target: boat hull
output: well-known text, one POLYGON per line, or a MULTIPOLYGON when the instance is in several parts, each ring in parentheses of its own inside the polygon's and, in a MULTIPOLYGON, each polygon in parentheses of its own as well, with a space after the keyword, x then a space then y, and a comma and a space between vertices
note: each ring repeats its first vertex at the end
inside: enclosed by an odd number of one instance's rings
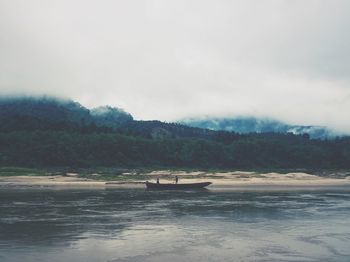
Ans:
POLYGON ((210 182, 193 183, 183 184, 160 184, 148 182, 144 183, 146 184, 147 189, 167 190, 185 190, 198 189, 202 189, 210 185, 212 183, 210 182))

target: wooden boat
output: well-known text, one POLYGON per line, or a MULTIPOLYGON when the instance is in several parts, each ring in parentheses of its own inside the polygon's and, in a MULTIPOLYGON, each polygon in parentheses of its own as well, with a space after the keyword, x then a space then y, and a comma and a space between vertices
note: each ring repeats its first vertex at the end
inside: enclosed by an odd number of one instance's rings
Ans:
POLYGON ((209 182, 194 183, 180 184, 175 184, 171 183, 163 184, 159 183, 154 183, 146 181, 145 183, 147 188, 147 189, 151 189, 170 190, 182 190, 199 189, 203 189, 203 188, 213 183, 209 182))

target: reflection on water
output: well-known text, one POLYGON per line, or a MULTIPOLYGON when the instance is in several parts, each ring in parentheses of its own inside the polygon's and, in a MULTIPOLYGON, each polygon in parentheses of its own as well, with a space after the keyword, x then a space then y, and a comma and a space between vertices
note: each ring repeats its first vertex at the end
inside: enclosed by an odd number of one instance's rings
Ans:
POLYGON ((208 191, 192 192, 147 191, 139 189, 126 190, 4 190, 0 191, 0 261, 172 261, 350 261, 350 191, 278 192, 212 192, 208 191))

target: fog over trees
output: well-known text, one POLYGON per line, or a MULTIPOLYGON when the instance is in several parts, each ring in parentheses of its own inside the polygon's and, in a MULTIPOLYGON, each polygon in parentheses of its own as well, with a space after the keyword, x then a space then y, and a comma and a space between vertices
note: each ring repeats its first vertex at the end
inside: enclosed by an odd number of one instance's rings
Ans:
POLYGON ((76 167, 103 166, 130 167, 232 168, 350 168, 350 137, 335 138, 331 140, 311 139, 308 134, 295 135, 290 133, 260 133, 240 134, 232 132, 196 128, 176 123, 167 123, 159 121, 139 121, 133 120, 132 116, 122 110, 108 107, 96 110, 89 110, 70 100, 20 98, 11 99, 7 98, 0 101, 0 166, 54 167, 61 167, 65 166, 76 167))

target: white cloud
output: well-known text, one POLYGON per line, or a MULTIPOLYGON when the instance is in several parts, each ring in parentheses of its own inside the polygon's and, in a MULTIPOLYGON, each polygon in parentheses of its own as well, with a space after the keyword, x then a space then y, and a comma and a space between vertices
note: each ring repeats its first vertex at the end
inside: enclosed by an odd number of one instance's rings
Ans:
POLYGON ((329 125, 333 128, 350 131, 350 123, 345 112, 350 112, 350 35, 348 31, 350 24, 350 1, 344 0, 221 1, 88 1, 0 0, 0 93, 21 93, 48 94, 70 97, 88 106, 108 104, 122 107, 138 118, 170 120, 188 116, 201 115, 249 115, 268 116, 298 124, 329 125))

